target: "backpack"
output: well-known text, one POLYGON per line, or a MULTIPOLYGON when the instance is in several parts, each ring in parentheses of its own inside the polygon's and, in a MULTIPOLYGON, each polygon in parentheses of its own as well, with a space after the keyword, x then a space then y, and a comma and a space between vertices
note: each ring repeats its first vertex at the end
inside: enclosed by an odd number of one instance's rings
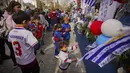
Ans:
POLYGON ((7 38, 10 30, 7 28, 6 22, 6 18, 2 18, 0 22, 0 38, 8 39, 7 38))

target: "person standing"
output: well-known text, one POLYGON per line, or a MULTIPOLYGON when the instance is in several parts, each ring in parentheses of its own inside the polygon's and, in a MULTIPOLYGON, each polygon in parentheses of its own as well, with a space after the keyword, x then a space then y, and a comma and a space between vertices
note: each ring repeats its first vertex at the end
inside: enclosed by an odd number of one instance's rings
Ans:
POLYGON ((53 10, 49 12, 50 24, 50 28, 51 28, 56 24, 57 24, 58 13, 54 10, 56 9, 51 9, 53 10))
POLYGON ((12 18, 16 24, 15 28, 13 29, 9 32, 8 41, 12 43, 13 49, 15 54, 16 60, 16 61, 18 65, 21 69, 22 73, 39 73, 40 69, 36 58, 35 51, 39 49, 40 45, 38 42, 38 41, 30 31, 26 29, 30 24, 30 18, 25 12, 21 11, 17 13, 15 13, 12 17, 12 18))
POLYGON ((63 37, 65 41, 69 43, 70 38, 71 26, 70 27, 68 16, 64 21, 63 25, 62 26, 63 37))
MULTIPOLYGON (((11 1, 7 8, 6 9, 3 15, 6 20, 7 21, 5 21, 8 29, 11 30, 16 27, 14 26, 16 25, 12 18, 12 15, 15 13, 19 13, 17 12, 21 11, 21 4, 20 3, 15 1, 11 1)), ((5 39, 2 39, 1 37, 0 42, 0 47, 1 47, 0 51, 2 59, 2 61, 9 58, 10 57, 6 55, 5 52, 5 44, 4 46, 5 42, 8 46, 10 50, 10 51, 11 55, 10 53, 11 57, 11 58, 14 64, 13 67, 14 68, 18 67, 17 66, 16 60, 15 57, 13 48, 11 43, 7 41, 9 40, 5 39)))
POLYGON ((27 6, 25 11, 29 16, 31 12, 31 11, 29 7, 30 6, 27 6))
POLYGON ((58 43, 63 40, 62 34, 61 29, 62 31, 62 26, 60 24, 56 24, 58 25, 55 25, 55 29, 53 37, 54 37, 54 41, 55 49, 55 57, 58 58, 60 58, 58 56, 59 52, 59 48, 58 43))

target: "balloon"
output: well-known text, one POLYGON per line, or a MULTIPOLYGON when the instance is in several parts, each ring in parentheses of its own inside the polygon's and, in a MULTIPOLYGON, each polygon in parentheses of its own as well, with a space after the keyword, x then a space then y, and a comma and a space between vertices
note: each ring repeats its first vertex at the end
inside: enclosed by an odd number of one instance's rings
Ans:
POLYGON ((106 43, 111 37, 106 36, 102 34, 101 35, 97 37, 96 42, 97 45, 100 45, 106 43))
POLYGON ((101 29, 102 33, 107 36, 118 36, 120 33, 120 31, 123 26, 121 22, 117 20, 113 19, 108 19, 110 20, 107 20, 102 24, 101 29))
POLYGON ((90 27, 91 32, 95 35, 99 35, 102 34, 101 30, 101 26, 103 22, 101 21, 96 21, 92 22, 92 25, 90 27))

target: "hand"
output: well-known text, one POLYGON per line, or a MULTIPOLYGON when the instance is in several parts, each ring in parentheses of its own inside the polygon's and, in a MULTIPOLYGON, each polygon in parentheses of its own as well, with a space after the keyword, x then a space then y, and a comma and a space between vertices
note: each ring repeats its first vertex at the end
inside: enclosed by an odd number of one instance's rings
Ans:
POLYGON ((63 34, 64 36, 66 32, 64 32, 63 34))
POLYGON ((65 31, 68 32, 68 28, 67 27, 65 31))
POLYGON ((64 38, 61 39, 64 40, 64 38))
POLYGON ((72 59, 72 62, 77 62, 77 59, 72 59))
POLYGON ((79 47, 77 42, 74 42, 74 44, 76 47, 77 49, 79 47))
POLYGON ((123 31, 122 27, 119 31, 123 31))

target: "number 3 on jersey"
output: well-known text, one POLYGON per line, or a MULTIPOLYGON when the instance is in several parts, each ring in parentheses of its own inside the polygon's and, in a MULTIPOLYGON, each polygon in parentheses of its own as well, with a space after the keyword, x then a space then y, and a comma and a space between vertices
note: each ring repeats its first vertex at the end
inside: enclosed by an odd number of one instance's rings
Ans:
POLYGON ((21 56, 22 54, 21 47, 19 43, 20 42, 14 41, 13 44, 14 45, 17 52, 16 53, 17 56, 21 56))

